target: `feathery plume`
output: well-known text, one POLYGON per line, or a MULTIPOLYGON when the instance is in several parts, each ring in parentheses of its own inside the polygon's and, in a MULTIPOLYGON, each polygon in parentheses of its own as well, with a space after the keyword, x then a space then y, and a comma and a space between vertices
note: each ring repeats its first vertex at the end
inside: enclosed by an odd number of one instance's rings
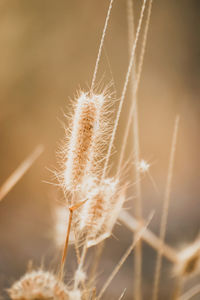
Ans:
POLYGON ((81 300, 82 296, 82 294, 80 290, 78 289, 76 289, 69 292, 69 294, 70 298, 68 299, 73 300, 81 300))
POLYGON ((46 272, 42 270, 33 271, 24 275, 20 280, 14 283, 12 287, 8 291, 8 292, 12 300, 31 300, 40 299, 47 300, 51 299, 58 300, 67 300, 74 299, 69 297, 69 293, 65 285, 59 281, 57 279, 52 273, 46 272))
POLYGON ((95 245, 99 243, 110 236, 112 232, 113 227, 117 219, 125 198, 123 189, 123 194, 119 192, 118 184, 118 180, 111 178, 106 178, 92 187, 92 188, 88 190, 84 190, 83 199, 87 199, 81 210, 77 215, 76 222, 77 230, 81 236, 86 238, 87 247, 95 245))
POLYGON ((91 169, 94 162, 95 150, 95 145, 99 130, 100 126, 100 118, 102 105, 104 101, 104 95, 97 95, 93 94, 89 96, 85 93, 82 92, 79 98, 78 98, 73 119, 72 127, 69 142, 66 151, 66 159, 64 169, 64 187, 68 190, 73 192, 79 189, 84 177, 91 169))

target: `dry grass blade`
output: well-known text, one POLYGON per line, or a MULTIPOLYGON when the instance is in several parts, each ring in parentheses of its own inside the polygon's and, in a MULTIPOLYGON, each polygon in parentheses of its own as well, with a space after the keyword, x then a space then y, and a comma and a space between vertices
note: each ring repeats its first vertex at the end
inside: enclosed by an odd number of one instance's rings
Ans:
POLYGON ((83 201, 78 203, 74 206, 69 207, 69 218, 67 231, 65 243, 61 260, 61 263, 59 272, 59 276, 58 276, 60 281, 62 281, 64 268, 65 263, 67 255, 68 246, 69 242, 69 239, 71 227, 73 216, 73 212, 85 203, 85 201, 83 201))
MULTIPOLYGON (((138 122, 137 101, 135 94, 136 65, 136 62, 132 69, 130 81, 131 85, 131 99, 132 103, 131 108, 134 104, 135 108, 134 115, 129 113, 128 125, 125 131, 125 135, 124 139, 126 138, 122 144, 122 148, 120 156, 119 165, 119 171, 121 168, 122 164, 125 150, 127 142, 128 132, 129 134, 129 129, 133 116, 133 137, 134 161, 135 171, 134 169, 135 176, 134 180, 136 183, 136 199, 134 199, 135 215, 137 219, 142 219, 142 198, 141 187, 140 172, 137 166, 139 162, 140 157, 139 134, 138 122)), ((142 244, 140 239, 137 244, 135 248, 134 255, 134 276, 133 291, 134 299, 141 300, 141 292, 142 270, 142 244)), ((128 0, 127 2, 128 24, 128 28, 129 42, 130 46, 133 42, 134 36, 134 23, 133 4, 132 0, 128 0)), ((137 237, 137 232, 133 234, 133 239, 137 237)), ((131 52, 131 49, 129 45, 129 52, 131 52)))
POLYGON ((44 147, 41 145, 39 145, 18 167, 8 178, 0 188, 0 201, 2 201, 2 200, 8 193, 17 183, 30 168, 36 160, 42 153, 44 151, 44 147))
MULTIPOLYGON (((133 119, 133 125, 134 157, 135 172, 136 190, 136 199, 134 200, 135 210, 135 214, 138 219, 142 218, 142 197, 141 188, 140 171, 138 168, 140 158, 139 135, 138 117, 137 100, 137 93, 140 81, 142 70, 148 32, 151 13, 152 5, 152 0, 150 0, 148 7, 147 17, 144 30, 144 35, 143 35, 141 51, 138 63, 138 70, 136 73, 136 63, 132 69, 130 81, 131 81, 131 99, 132 101, 130 111, 128 116, 128 120, 125 132, 118 166, 118 170, 121 170, 122 165, 124 157, 126 146, 131 124, 133 119)), ((140 240, 136 247, 134 254, 134 291, 135 299, 141 299, 141 289, 142 267, 142 245, 140 240)), ((129 47, 129 52, 131 52, 131 44, 133 43, 134 35, 134 25, 133 4, 132 0, 127 0, 127 13, 128 25, 129 47)))
POLYGON ((162 243, 160 245, 157 257, 156 264, 155 274, 153 292, 153 300, 157 300, 158 299, 158 295, 160 276, 160 272, 162 264, 162 260, 163 248, 162 246, 165 238, 166 229, 167 221, 169 206, 170 199, 171 187, 173 171, 174 162, 176 146, 177 138, 179 123, 179 116, 177 116, 175 122, 174 131, 172 141, 171 151, 170 156, 168 174, 166 186, 165 194, 162 212, 161 218, 160 237, 162 243))
POLYGON ((91 92, 93 92, 94 87, 97 73, 98 68, 101 55, 106 32, 111 11, 113 2, 115 0, 110 0, 109 8, 108 9, 106 18, 104 27, 101 39, 98 53, 95 66, 94 72, 92 80, 91 88, 91 92))
POLYGON ((96 249, 95 250, 95 255, 94 260, 90 273, 91 283, 92 281, 95 277, 96 273, 99 263, 103 250, 104 246, 104 241, 103 241, 99 244, 98 244, 96 249))
POLYGON ((188 300, 192 298, 194 296, 200 293, 200 284, 197 284, 188 291, 182 295, 179 299, 180 300, 188 300))
POLYGON ((126 291, 126 287, 120 296, 121 297, 117 300, 121 300, 124 296, 126 291))
POLYGON ((173 299, 174 300, 180 300, 181 290, 182 292, 183 286, 183 279, 182 277, 178 277, 175 282, 175 286, 172 297, 173 299))
MULTIPOLYGON (((159 250, 161 243, 162 243, 163 254, 167 259, 173 263, 177 263, 178 259, 178 258, 177 254, 175 250, 169 246, 161 242, 161 240, 153 233, 147 228, 142 235, 141 238, 142 239, 147 243, 154 249, 157 251, 159 250)), ((119 220, 129 229, 133 232, 137 232, 141 226, 140 222, 138 221, 128 213, 124 211, 122 211, 119 217, 119 220)))
POLYGON ((124 254, 116 266, 106 282, 105 283, 98 296, 97 299, 98 300, 102 297, 108 287, 113 279, 120 269, 132 251, 138 242, 141 238, 146 229, 150 222, 153 216, 153 214, 151 214, 146 223, 145 226, 140 227, 140 231, 137 234, 137 236, 129 247, 124 254))
MULTIPOLYGON (((144 32, 142 43, 141 51, 138 63, 138 67, 137 74, 134 74, 136 76, 133 76, 133 72, 132 73, 131 80, 135 82, 132 83, 132 95, 133 93, 132 100, 132 104, 129 112, 127 125, 126 128, 122 144, 122 149, 120 155, 119 163, 118 168, 121 169, 124 157, 126 145, 130 128, 134 111, 137 99, 137 93, 139 86, 141 76, 146 47, 148 32, 151 14, 152 8, 152 4, 153 0, 150 0, 148 8, 147 17, 144 32)), ((128 0, 128 16, 129 36, 129 42, 131 42, 133 34, 134 32, 132 22, 133 24, 133 18, 131 10, 132 10, 132 1, 128 0)))
POLYGON ((109 145, 107 154, 105 159, 105 163, 103 171, 102 178, 105 178, 106 173, 108 165, 109 160, 111 153, 117 129, 119 121, 123 103, 125 98, 126 93, 129 80, 131 72, 135 57, 136 46, 137 46, 138 41, 141 28, 146 4, 146 0, 143 0, 143 2, 141 10, 140 17, 137 29, 136 34, 135 40, 132 47, 131 56, 128 68, 126 75, 124 86, 122 92, 118 109, 117 114, 113 128, 113 129, 109 145))
POLYGON ((72 221, 73 215, 73 210, 71 210, 69 209, 70 212, 69 217, 67 232, 65 243, 62 256, 60 268, 58 277, 61 282, 63 278, 63 275, 64 267, 67 255, 68 246, 70 233, 72 221))

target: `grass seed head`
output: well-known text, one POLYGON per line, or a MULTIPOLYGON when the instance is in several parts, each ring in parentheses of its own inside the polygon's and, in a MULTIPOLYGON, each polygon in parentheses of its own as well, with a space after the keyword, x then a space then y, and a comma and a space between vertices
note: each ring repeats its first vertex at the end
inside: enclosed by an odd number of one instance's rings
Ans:
POLYGON ((94 156, 97 148, 96 146, 97 138, 99 134, 100 126, 100 121, 101 111, 104 100, 103 95, 89 95, 86 93, 81 93, 81 94, 77 101, 75 108, 75 112, 72 121, 72 125, 71 132, 67 148, 65 152, 66 159, 64 169, 64 186, 66 190, 75 191, 80 188, 82 182, 87 173, 89 173, 91 168, 94 163, 94 156))
POLYGON ((68 299, 73 300, 81 300, 82 296, 82 294, 80 290, 78 289, 74 289, 76 290, 73 290, 69 292, 69 296, 70 298, 68 299))
POLYGON ((87 200, 78 213, 77 213, 75 222, 77 227, 77 232, 79 232, 82 237, 86 237, 88 247, 95 245, 111 235, 114 224, 115 224, 124 201, 124 196, 122 201, 121 194, 118 193, 118 180, 111 178, 107 178, 100 182, 96 182, 88 191, 85 188, 82 197, 87 200))
POLYGON ((58 300, 70 300, 69 294, 67 289, 63 283, 59 282, 55 276, 51 273, 40 270, 38 271, 33 271, 24 275, 20 280, 14 283, 12 287, 8 291, 8 292, 12 300, 31 300, 40 299, 47 300, 51 299, 58 300))
POLYGON ((81 282, 85 282, 86 278, 86 274, 83 270, 78 268, 75 273, 75 281, 81 282))

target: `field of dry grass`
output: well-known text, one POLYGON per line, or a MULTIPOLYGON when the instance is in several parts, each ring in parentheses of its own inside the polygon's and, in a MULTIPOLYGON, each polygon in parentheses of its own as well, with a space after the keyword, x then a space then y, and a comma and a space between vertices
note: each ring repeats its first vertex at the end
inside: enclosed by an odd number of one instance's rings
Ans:
POLYGON ((22 300, 45 299, 65 300, 94 299, 182 299, 199 299, 199 282, 200 254, 199 237, 199 127, 200 123, 199 86, 200 64, 199 15, 200 7, 198 1, 131 0, 81 1, 2 1, 0 5, 0 51, 1 55, 0 82, 0 133, 1 137, 0 158, 0 296, 4 299, 22 300), (17 283, 26 272, 26 277, 17 283))

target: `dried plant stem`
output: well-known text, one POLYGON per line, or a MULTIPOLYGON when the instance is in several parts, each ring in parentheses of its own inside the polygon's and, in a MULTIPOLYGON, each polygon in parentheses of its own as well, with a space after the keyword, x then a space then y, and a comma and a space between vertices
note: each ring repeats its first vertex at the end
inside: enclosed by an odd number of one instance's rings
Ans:
MULTIPOLYGON (((153 0, 150 0, 149 3, 148 8, 147 17, 145 25, 144 32, 141 49, 140 56, 139 56, 137 72, 135 72, 134 83, 131 85, 133 90, 132 93, 132 104, 129 112, 127 125, 126 128, 123 140, 122 145, 118 167, 118 169, 121 169, 124 157, 125 151, 126 146, 129 133, 133 115, 137 99, 137 93, 139 86, 143 65, 145 53, 149 27, 153 0)), ((134 34, 133 25, 132 1, 128 0, 128 17, 129 37, 129 44, 133 38, 131 38, 134 34)))
POLYGON ((126 287, 120 296, 118 300, 121 300, 124 296, 126 291, 126 287))
POLYGON ((122 92, 118 109, 117 114, 113 128, 113 129, 109 145, 107 154, 105 159, 104 170, 103 168, 102 178, 105 178, 106 173, 108 165, 109 160, 111 153, 117 129, 122 108, 122 107, 125 97, 130 76, 131 72, 135 57, 135 53, 137 44, 139 37, 140 32, 142 24, 146 2, 148 0, 143 0, 143 4, 142 7, 139 21, 136 33, 136 35, 132 48, 131 55, 128 68, 126 75, 124 86, 122 92))
POLYGON ((197 284, 188 291, 182 295, 179 299, 182 300, 188 300, 192 298, 194 296, 200 293, 200 284, 197 284))
MULTIPOLYGON (((136 193, 136 199, 134 199, 135 213, 136 218, 141 221, 142 215, 142 202, 141 183, 140 172, 138 168, 140 158, 139 147, 139 138, 138 121, 137 102, 136 105, 134 115, 134 131, 133 135, 134 145, 134 155, 135 159, 134 161, 135 171, 136 193)), ((141 293, 142 271, 142 240, 140 240, 136 246, 134 256, 134 299, 139 300, 142 298, 141 293)), ((134 239, 135 238, 137 238, 137 233, 136 231, 134 239)))
POLYGON ((63 278, 64 268, 65 264, 67 255, 69 240, 69 239, 71 228, 73 216, 73 212, 85 203, 85 201, 82 201, 73 206, 69 207, 69 218, 67 231, 65 243, 61 260, 60 268, 58 277, 61 282, 63 278))
POLYGON ((0 188, 0 201, 2 201, 2 200, 8 193, 17 183, 30 168, 36 160, 42 153, 44 151, 44 147, 41 145, 39 145, 18 167, 9 177, 0 188))
MULTIPOLYGON (((132 105, 135 104, 135 109, 133 115, 129 115, 130 121, 129 120, 130 125, 133 116, 133 137, 134 159, 135 172, 136 192, 136 199, 134 199, 135 215, 139 221, 142 217, 142 202, 141 187, 140 172, 138 168, 140 155, 139 152, 139 136, 138 119, 137 102, 135 89, 136 73, 136 65, 135 63, 131 73, 130 79, 131 87, 131 95, 132 105)), ((137 244, 135 248, 134 255, 134 270, 133 295, 135 300, 139 300, 142 298, 141 293, 142 271, 142 241, 140 240, 137 244)), ((133 4, 132 0, 128 0, 127 2, 128 24, 128 28, 129 44, 133 44, 134 34, 134 21, 133 8, 133 4)), ((121 168, 124 154, 126 145, 125 141, 122 145, 122 149, 119 162, 119 171, 121 168)), ((137 238, 137 232, 135 232, 132 239, 137 238)), ((126 130, 128 135, 129 128, 127 126, 126 130)), ((131 47, 129 51, 131 54, 131 47)))
POLYGON ((67 233, 64 247, 62 256, 61 261, 59 273, 58 277, 61 282, 63 278, 63 275, 64 267, 67 255, 68 246, 70 233, 72 221, 73 213, 73 209, 72 211, 69 207, 69 212, 70 212, 68 224, 67 233))
POLYGON ((96 273, 99 263, 103 250, 104 246, 104 241, 103 241, 99 244, 98 244, 95 250, 95 255, 93 264, 91 270, 90 274, 91 282, 95 277, 96 273))
POLYGON ((101 39, 99 48, 97 57, 94 71, 91 85, 91 94, 93 91, 96 79, 96 77, 98 69, 100 59, 103 47, 103 45, 105 37, 106 32, 111 11, 113 2, 115 0, 110 0, 109 8, 108 9, 106 18, 104 27, 101 39))
MULTIPOLYGON (((84 263, 87 252, 87 240, 86 238, 85 244, 84 244, 80 260, 77 271, 78 272, 82 270, 84 263)), ((74 290, 76 290, 77 289, 80 282, 79 281, 76 276, 74 283, 74 290)))
POLYGON ((179 300, 181 295, 181 293, 183 286, 183 278, 182 276, 178 276, 180 277, 176 278, 174 291, 173 294, 173 300, 179 300))
POLYGON ((177 116, 175 122, 174 131, 172 141, 171 151, 170 156, 168 174, 165 193, 163 206, 161 218, 160 237, 161 242, 157 256, 156 266, 155 273, 154 281, 153 294, 153 300, 157 300, 158 298, 159 283, 160 277, 160 272, 162 264, 163 247, 163 243, 165 239, 165 237, 167 221, 169 206, 171 190, 171 187, 172 179, 174 162, 176 146, 178 130, 179 120, 179 116, 177 116))
POLYGON ((134 248, 139 240, 140 240, 142 236, 150 222, 153 216, 154 215, 151 215, 148 220, 146 224, 141 228, 137 235, 137 237, 132 243, 121 258, 120 260, 109 277, 105 283, 98 296, 97 299, 98 300, 102 297, 106 290, 109 285, 124 263, 134 248))
POLYGON ((80 254, 78 242, 77 233, 75 229, 75 227, 73 231, 74 233, 75 239, 74 246, 76 254, 77 262, 79 265, 80 261, 80 254))
POLYGON ((96 288, 93 288, 91 299, 91 300, 95 300, 96 298, 96 288))
MULTIPOLYGON (((135 210, 135 214, 138 219, 142 218, 142 202, 141 187, 140 172, 138 168, 140 158, 139 143, 138 113, 137 106, 137 93, 140 81, 142 70, 146 45, 147 38, 150 19, 152 6, 152 0, 150 0, 148 7, 147 17, 144 30, 144 35, 143 35, 141 51, 138 64, 138 70, 136 73, 136 64, 133 68, 131 74, 131 97, 132 103, 128 118, 128 122, 126 128, 124 137, 118 166, 118 170, 121 169, 124 157, 125 151, 126 146, 131 124, 133 118, 134 124, 133 122, 134 129, 133 133, 134 151, 135 181, 136 181, 136 202, 134 199, 135 210)), ((141 299, 142 263, 142 244, 140 240, 136 247, 134 254, 134 299, 141 299)), ((129 45, 133 44, 134 32, 134 23, 133 8, 133 4, 132 0, 127 0, 127 8, 128 30, 128 35, 129 45)))
MULTIPOLYGON (((178 256, 175 250, 169 246, 165 244, 153 233, 147 228, 142 235, 141 238, 147 243, 154 249, 159 252, 160 246, 162 243, 163 254, 166 258, 174 264, 176 264, 178 260, 178 256)), ((133 232, 137 232, 141 227, 141 223, 138 221, 128 213, 124 211, 123 210, 120 214, 119 219, 125 226, 133 232)))

